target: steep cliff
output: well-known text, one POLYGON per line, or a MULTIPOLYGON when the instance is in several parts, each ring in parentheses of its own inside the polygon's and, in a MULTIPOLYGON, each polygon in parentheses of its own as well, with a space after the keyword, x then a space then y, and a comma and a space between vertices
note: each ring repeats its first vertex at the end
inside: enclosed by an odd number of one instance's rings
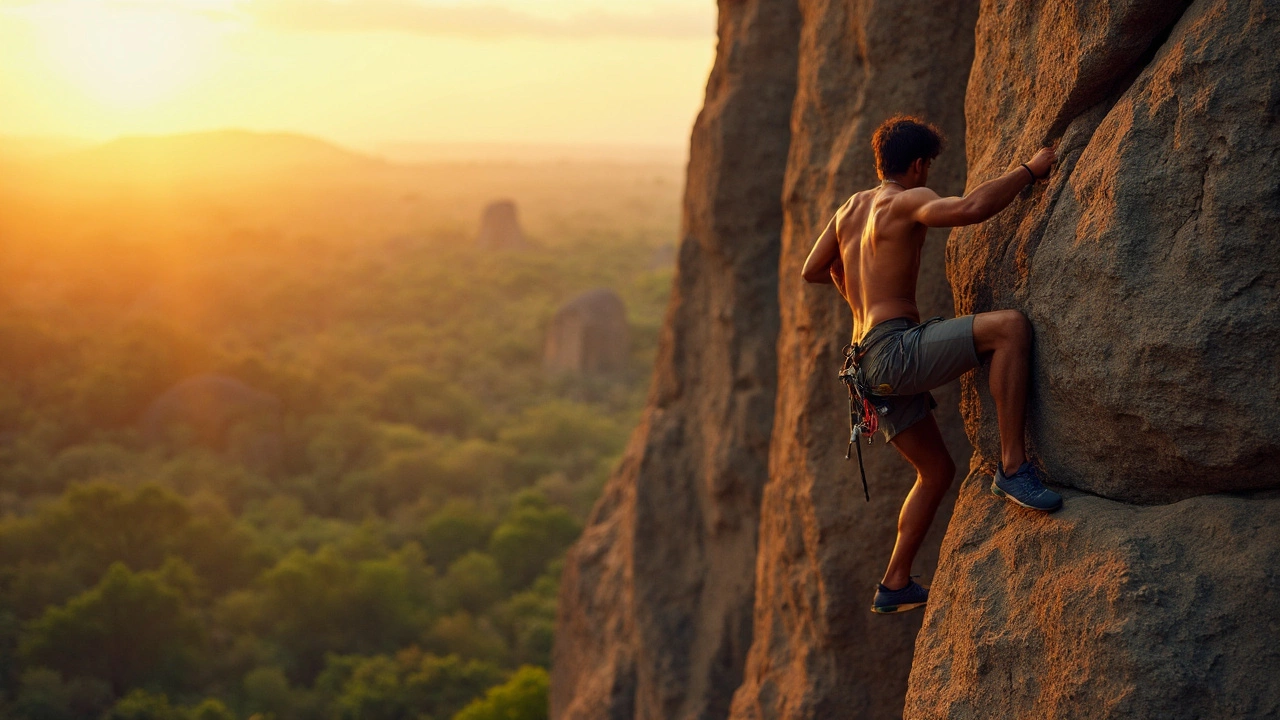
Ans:
POLYGON ((999 504, 986 491, 996 447, 994 412, 976 393, 981 377, 965 384, 964 415, 979 452, 956 507, 917 647, 905 717, 1143 718, 1270 717, 1280 713, 1280 655, 1275 642, 1280 614, 1280 508, 1278 458, 1280 451, 1280 304, 1279 183, 1280 131, 1280 3, 1198 0, 1192 3, 1071 1, 1051 4, 1017 0, 984 3, 976 31, 977 53, 966 102, 970 185, 1004 169, 1045 140, 1060 140, 1061 167, 1048 185, 992 222, 952 235, 950 273, 960 311, 1018 306, 1031 317, 1035 331, 1031 440, 1051 479, 1068 487, 1064 510, 1045 517, 999 504))
POLYGON ((693 131, 681 246, 676 278, 646 413, 583 536, 568 556, 562 580, 551 689, 551 717, 563 720, 723 718, 739 681, 750 637, 759 497, 765 481, 776 383, 777 265, 782 213, 779 203, 789 141, 799 18, 794 2, 775 0, 720 0, 719 49, 707 89, 706 102, 693 131))
MULTIPOLYGON (((972 55, 977 2, 802 0, 804 22, 785 199, 786 220, 780 268, 779 388, 768 481, 761 509, 754 638, 743 685, 734 698, 733 718, 885 718, 900 716, 919 615, 884 617, 869 613, 871 599, 894 544, 899 506, 915 479, 914 470, 880 440, 865 449, 872 501, 864 503, 856 462, 844 460, 848 430, 847 397, 835 377, 851 328, 849 309, 831 286, 807 286, 799 276, 803 261, 833 212, 850 194, 877 184, 870 138, 878 124, 896 112, 916 113, 938 124, 954 142, 935 162, 930 183, 942 192, 960 193, 964 182, 964 91, 972 55)), ((918 295, 923 316, 951 315, 952 301, 943 272, 945 232, 937 232, 926 240, 918 295)), ((938 392, 940 424, 951 452, 963 463, 970 451, 957 413, 957 387, 938 392)), ((932 570, 951 502, 948 498, 917 561, 917 568, 932 570)))
MULTIPOLYGON (((553 718, 1139 717, 1188 718, 1280 715, 1280 651, 1274 647, 1280 610, 1280 311, 1280 174, 1280 0, 1229 0, 978 0, 959 2, 852 0, 721 0, 720 49, 694 136, 679 271, 648 410, 584 537, 570 555, 563 582, 552 689, 553 718), (954 457, 975 451, 939 552, 947 502, 917 563, 922 570, 938 560, 931 601, 923 616, 875 617, 867 605, 893 543, 897 509, 914 475, 892 450, 877 443, 867 455, 873 502, 864 505, 854 463, 842 459, 848 415, 833 371, 849 329, 848 311, 829 287, 803 285, 798 271, 817 233, 847 195, 875 184, 869 136, 881 119, 898 111, 921 114, 942 126, 954 143, 935 163, 931 186, 950 193, 1000 174, 1048 142, 1058 142, 1060 164, 1054 175, 986 224, 957 230, 944 243, 957 314, 1018 307, 1035 326, 1028 436, 1051 481, 1064 489, 1066 507, 1050 517, 1018 509, 986 492, 999 444, 984 371, 965 376, 960 393, 939 393, 939 419, 954 457)), ((941 235, 926 242, 918 297, 924 314, 951 314, 941 235)))
MULTIPOLYGON (((1276 243, 1280 206, 1275 157, 1280 143, 1280 50, 1277 46, 1277 2, 1077 1, 1047 4, 1018 0, 986 3, 977 30, 977 53, 967 99, 970 185, 1002 172, 1047 140, 1059 141, 1060 168, 1049 183, 989 222, 955 232, 951 240, 951 276, 960 313, 1015 306, 1027 312, 1036 329, 1031 438, 1053 479, 1115 500, 1164 503, 1208 492, 1280 487, 1280 415, 1275 410, 1280 394, 1280 313, 1276 312, 1280 245, 1276 243)), ((975 393, 986 381, 965 383, 965 416, 984 457, 996 457, 994 407, 975 393)))

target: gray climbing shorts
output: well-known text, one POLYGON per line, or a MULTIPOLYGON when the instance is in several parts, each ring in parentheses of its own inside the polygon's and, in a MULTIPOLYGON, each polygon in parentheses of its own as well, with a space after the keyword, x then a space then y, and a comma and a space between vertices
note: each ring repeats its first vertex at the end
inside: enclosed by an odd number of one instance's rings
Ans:
POLYGON ((920 324, 908 318, 897 318, 880 323, 867 332, 858 345, 863 354, 859 362, 867 386, 880 416, 880 425, 887 441, 926 417, 937 404, 929 390, 945 385, 980 364, 973 337, 973 315, 947 320, 937 317, 920 324))

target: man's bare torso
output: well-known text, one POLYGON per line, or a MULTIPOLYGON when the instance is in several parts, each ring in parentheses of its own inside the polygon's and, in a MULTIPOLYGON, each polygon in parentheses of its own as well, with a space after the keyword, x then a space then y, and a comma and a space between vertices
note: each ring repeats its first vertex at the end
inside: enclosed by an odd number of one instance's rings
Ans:
POLYGON ((835 282, 852 309, 855 342, 878 323, 904 316, 919 322, 920 317, 916 302, 916 286, 921 260, 921 251, 927 228, 905 213, 895 212, 893 199, 904 190, 891 184, 855 194, 837 211, 835 224, 841 262, 832 266, 835 282))

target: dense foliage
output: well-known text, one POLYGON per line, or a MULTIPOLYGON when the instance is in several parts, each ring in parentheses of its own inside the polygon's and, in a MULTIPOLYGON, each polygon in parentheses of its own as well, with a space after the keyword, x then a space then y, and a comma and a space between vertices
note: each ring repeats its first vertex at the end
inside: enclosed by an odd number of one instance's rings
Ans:
POLYGON ((183 237, 79 237, 64 233, 37 244, 15 231, 0 241, 0 486, 0 718, 225 719, 543 719, 559 560, 575 537, 638 416, 671 272, 653 257, 664 238, 592 233, 519 252, 480 252, 456 233, 429 230, 395 237, 328 236, 242 229, 183 237), (548 376, 540 366, 543 332, 559 303, 596 285, 615 288, 627 303, 634 341, 631 367, 607 377, 548 376), (173 404, 171 389, 193 377, 207 380, 193 402, 173 404))

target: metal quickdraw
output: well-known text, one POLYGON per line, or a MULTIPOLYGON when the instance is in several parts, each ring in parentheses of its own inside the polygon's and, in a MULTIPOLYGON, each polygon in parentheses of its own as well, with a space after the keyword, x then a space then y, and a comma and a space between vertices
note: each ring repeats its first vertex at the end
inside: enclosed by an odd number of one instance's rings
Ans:
POLYGON ((858 463, 866 501, 870 500, 860 443, 860 437, 866 437, 869 445, 873 442, 873 436, 879 426, 879 415, 869 398, 871 394, 867 388, 863 374, 858 362, 862 354, 858 345, 850 343, 842 349, 845 359, 839 377, 848 389, 850 408, 850 437, 845 459, 850 459, 853 448, 857 448, 858 463))

